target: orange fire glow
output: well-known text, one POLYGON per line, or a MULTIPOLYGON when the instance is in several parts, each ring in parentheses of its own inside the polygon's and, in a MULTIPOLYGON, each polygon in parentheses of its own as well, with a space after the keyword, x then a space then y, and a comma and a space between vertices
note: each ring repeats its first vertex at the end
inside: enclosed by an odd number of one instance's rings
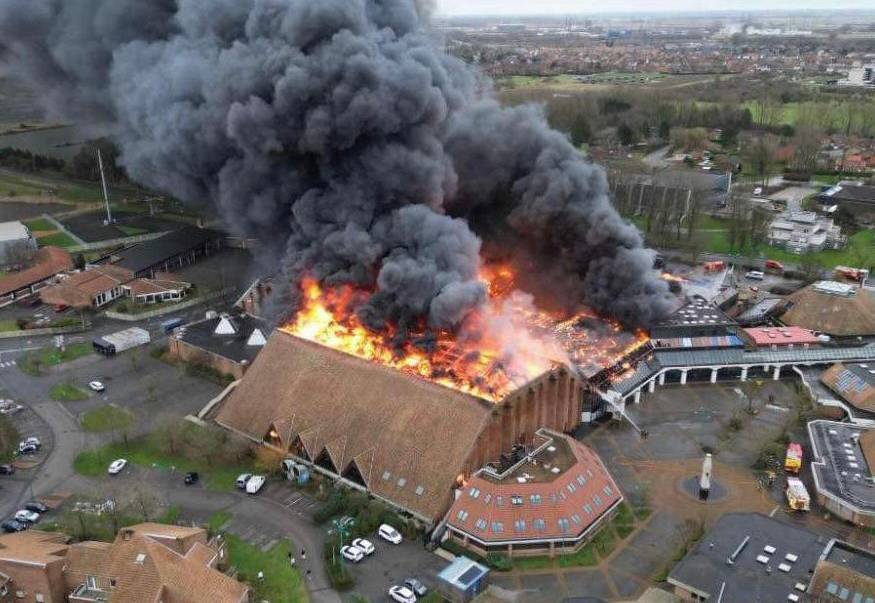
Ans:
POLYGON ((647 337, 644 333, 630 334, 613 324, 586 313, 563 317, 537 310, 530 296, 515 290, 513 269, 505 266, 492 266, 481 273, 488 292, 488 300, 480 309, 470 313, 456 333, 441 331, 422 338, 423 333, 408 334, 399 344, 392 329, 377 333, 364 327, 354 310, 367 297, 368 292, 346 285, 328 287, 309 277, 302 282, 303 302, 294 320, 281 328, 288 333, 491 401, 497 401, 559 363, 595 373, 646 343, 647 337))
POLYGON ((688 281, 684 277, 677 276, 667 272, 663 272, 660 276, 661 279, 670 282, 674 282, 683 283, 688 281))

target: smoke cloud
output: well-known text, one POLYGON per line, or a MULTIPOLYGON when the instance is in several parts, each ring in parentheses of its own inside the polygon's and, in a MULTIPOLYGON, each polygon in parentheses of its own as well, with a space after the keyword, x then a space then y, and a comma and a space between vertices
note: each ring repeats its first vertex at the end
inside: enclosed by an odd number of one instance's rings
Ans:
POLYGON ((214 203, 230 232, 262 240, 264 257, 279 265, 288 288, 281 307, 295 307, 295 283, 306 273, 327 282, 371 285, 376 292, 358 313, 374 329, 389 323, 405 328, 424 317, 432 328, 456 328, 485 297, 477 277, 481 249, 496 241, 520 253, 553 292, 633 325, 647 324, 669 311, 669 290, 652 269, 653 253, 645 249, 640 236, 610 205, 604 171, 583 161, 564 136, 550 129, 538 107, 502 108, 473 69, 436 49, 424 28, 433 3, 428 0, 4 0, 0 5, 0 66, 34 86, 53 118, 111 121, 123 164, 133 179, 192 203, 214 203))

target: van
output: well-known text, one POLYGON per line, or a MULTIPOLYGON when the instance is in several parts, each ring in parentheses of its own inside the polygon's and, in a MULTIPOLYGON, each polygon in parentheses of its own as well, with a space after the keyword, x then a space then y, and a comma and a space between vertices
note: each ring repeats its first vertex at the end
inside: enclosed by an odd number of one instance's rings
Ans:
POLYGON ((745 279, 758 280, 764 280, 764 273, 761 271, 750 271, 745 274, 745 279))
POLYGON ((184 318, 174 318, 168 320, 161 323, 161 326, 164 333, 168 334, 172 332, 177 328, 184 324, 184 318))
POLYGON ((248 481, 246 485, 246 490, 247 494, 255 495, 261 490, 264 485, 266 481, 266 477, 262 475, 253 475, 248 481))

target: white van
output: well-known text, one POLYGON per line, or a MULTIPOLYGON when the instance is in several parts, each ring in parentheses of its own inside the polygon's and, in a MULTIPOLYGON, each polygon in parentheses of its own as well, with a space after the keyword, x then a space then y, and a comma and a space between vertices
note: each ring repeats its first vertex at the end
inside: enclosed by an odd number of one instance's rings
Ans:
POLYGON ((402 540, 401 534, 397 530, 391 526, 387 524, 383 524, 379 526, 378 532, 378 536, 387 541, 393 544, 400 544, 402 540))
POLYGON ((764 280, 764 273, 761 271, 750 271, 745 274, 745 278, 753 280, 764 280))
POLYGON ((254 475, 246 482, 246 492, 249 494, 257 494, 261 490, 264 485, 266 481, 266 477, 262 475, 254 475))

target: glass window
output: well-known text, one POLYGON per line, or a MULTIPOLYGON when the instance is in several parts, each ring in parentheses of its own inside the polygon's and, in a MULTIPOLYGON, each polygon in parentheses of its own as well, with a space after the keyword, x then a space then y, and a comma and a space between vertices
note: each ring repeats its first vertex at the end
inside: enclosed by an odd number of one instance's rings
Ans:
POLYGON ((602 500, 599 495, 595 495, 593 498, 593 502, 594 501, 596 506, 599 507, 602 505, 602 500))
POLYGON ((574 483, 569 483, 567 486, 567 488, 570 493, 574 493, 576 491, 577 487, 574 483))
POLYGON ((533 529, 537 531, 544 531, 546 528, 546 524, 545 520, 541 518, 538 518, 533 520, 533 529))
POLYGON ((391 476, 391 472, 387 471, 383 471, 385 472, 382 475, 382 479, 386 481, 388 481, 389 480, 391 476))
POLYGON ((479 497, 480 493, 479 489, 473 487, 469 490, 469 494, 472 498, 476 498, 475 499, 479 497))
POLYGON ((493 521, 492 524, 492 531, 495 533, 502 533, 503 531, 503 522, 493 521))
POLYGON ((464 522, 468 516, 468 512, 464 510, 459 510, 457 517, 460 522, 464 522))
POLYGON ((526 526, 525 521, 521 519, 519 519, 515 521, 514 525, 515 531, 520 532, 520 533, 525 532, 526 526))
POLYGON ((530 501, 532 505, 537 505, 541 504, 542 500, 541 495, 539 494, 533 494, 531 495, 530 496, 530 501))
POLYGON ((488 505, 492 498, 492 495, 490 494, 486 494, 484 497, 483 502, 488 505))
POLYGON ((581 518, 578 514, 574 513, 576 514, 572 514, 571 518, 574 523, 578 525, 582 524, 581 523, 581 518))
POLYGON ((496 504, 498 507, 502 507, 504 503, 504 500, 502 496, 495 496, 496 504))
POLYGON ((578 475, 576 479, 578 483, 582 486, 585 485, 586 481, 586 478, 581 474, 579 475, 578 475))
POLYGON ((400 477, 397 482, 398 487, 404 487, 406 483, 406 478, 400 477))
POLYGON ((480 530, 484 530, 486 528, 487 524, 486 520, 482 518, 479 518, 475 523, 475 527, 480 530))
POLYGON ((416 487, 415 492, 416 495, 421 496, 424 492, 424 487, 420 485, 416 487))
POLYGON ((556 504, 557 502, 557 497, 556 493, 551 493, 550 496, 550 501, 552 504, 556 504))
POLYGON ((511 504, 514 505, 518 506, 523 504, 523 501, 522 496, 517 495, 513 495, 512 497, 511 495, 511 504))
POLYGON ((609 485, 606 485, 603 490, 606 496, 611 496, 612 494, 612 490, 609 485))
POLYGON ((569 521, 567 518, 562 517, 557 520, 557 521, 559 528, 563 533, 568 531, 570 526, 569 521))

